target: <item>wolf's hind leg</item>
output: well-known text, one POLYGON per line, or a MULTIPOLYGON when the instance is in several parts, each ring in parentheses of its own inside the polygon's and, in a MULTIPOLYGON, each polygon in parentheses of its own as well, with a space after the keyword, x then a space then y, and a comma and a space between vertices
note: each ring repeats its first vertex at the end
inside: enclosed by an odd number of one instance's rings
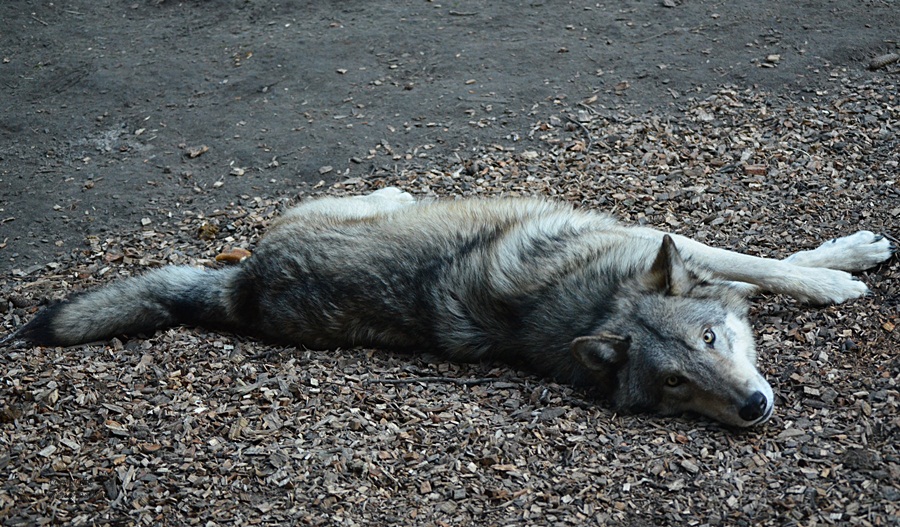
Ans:
POLYGON ((361 219, 391 212, 415 204, 415 199, 410 194, 395 187, 386 187, 366 195, 343 197, 327 197, 308 200, 286 211, 274 225, 279 225, 296 221, 313 216, 325 216, 340 220, 350 220, 361 219))
POLYGON ((386 212, 402 208, 415 203, 415 198, 410 194, 396 187, 385 187, 369 194, 350 198, 358 203, 365 202, 367 207, 372 208, 378 212, 386 212))
POLYGON ((851 235, 831 240, 812 250, 798 252, 783 260, 803 267, 822 267, 851 272, 861 271, 872 267, 890 258, 896 249, 893 245, 885 236, 868 231, 860 231, 851 235))
POLYGON ((372 192, 366 195, 358 196, 354 197, 354 199, 366 199, 370 200, 374 199, 392 201, 401 204, 409 204, 414 202, 415 198, 410 194, 396 187, 390 186, 372 192))

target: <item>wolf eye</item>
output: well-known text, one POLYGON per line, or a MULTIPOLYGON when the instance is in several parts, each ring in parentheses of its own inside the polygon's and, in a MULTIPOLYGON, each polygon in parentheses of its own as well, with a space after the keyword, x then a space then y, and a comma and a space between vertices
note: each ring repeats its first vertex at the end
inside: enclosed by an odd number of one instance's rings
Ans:
POLYGON ((702 338, 703 342, 711 346, 716 340, 716 336, 714 332, 710 329, 706 329, 703 333, 702 338))
POLYGON ((684 382, 684 378, 680 376, 676 375, 671 375, 666 378, 666 385, 670 387, 676 387, 680 385, 684 382))

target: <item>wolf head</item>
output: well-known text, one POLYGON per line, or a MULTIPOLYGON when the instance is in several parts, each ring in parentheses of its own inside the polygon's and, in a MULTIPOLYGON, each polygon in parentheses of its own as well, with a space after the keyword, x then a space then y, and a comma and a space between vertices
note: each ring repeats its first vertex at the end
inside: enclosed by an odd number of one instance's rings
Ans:
POLYGON ((742 288, 736 284, 714 280, 702 271, 688 269, 670 237, 666 236, 651 269, 638 278, 632 294, 626 295, 617 315, 606 323, 597 333, 575 339, 571 345, 575 359, 599 378, 615 378, 611 396, 616 408, 627 411, 648 411, 666 414, 694 411, 730 425, 745 427, 763 423, 771 416, 773 408, 773 390, 756 368, 756 352, 747 315, 748 305, 742 288))

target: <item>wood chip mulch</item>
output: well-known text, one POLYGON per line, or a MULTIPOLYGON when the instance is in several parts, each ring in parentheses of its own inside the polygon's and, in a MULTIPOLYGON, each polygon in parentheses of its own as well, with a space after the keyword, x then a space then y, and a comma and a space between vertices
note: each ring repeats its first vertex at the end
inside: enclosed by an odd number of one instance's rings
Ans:
MULTIPOLYGON (((175 328, 151 336, 65 348, 10 349, 0 352, 0 516, 4 525, 537 525, 898 525, 900 499, 900 261, 896 258, 862 275, 873 295, 841 306, 814 309, 771 294, 759 299, 753 313, 761 365, 778 396, 775 418, 757 430, 735 431, 696 417, 622 416, 577 390, 495 364, 462 365, 373 350, 307 351, 194 328, 175 328)), ((709 99, 685 101, 682 114, 672 115, 604 107, 590 99, 540 119, 531 132, 545 147, 529 151, 491 147, 460 161, 393 169, 399 154, 376 144, 370 154, 371 176, 303 190, 298 195, 361 193, 392 184, 424 197, 546 195, 613 212, 625 220, 683 233, 712 244, 777 258, 863 228, 900 236, 900 102, 897 84, 888 76, 847 81, 833 93, 805 103, 725 87, 709 99)), ((159 219, 108 237, 89 239, 83 251, 0 278, 0 310, 5 334, 31 317, 42 302, 167 263, 217 265, 215 255, 236 247, 251 250, 265 227, 286 204, 283 198, 242 196, 220 211, 160 211, 159 219)))

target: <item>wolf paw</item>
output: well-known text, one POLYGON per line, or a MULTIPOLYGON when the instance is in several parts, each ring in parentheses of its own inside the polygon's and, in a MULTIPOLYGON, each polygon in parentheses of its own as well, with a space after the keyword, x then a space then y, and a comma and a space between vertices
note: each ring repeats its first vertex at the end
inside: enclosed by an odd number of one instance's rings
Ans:
POLYGON ((831 269, 853 272, 865 270, 889 259, 896 249, 890 241, 882 235, 867 231, 860 231, 851 235, 830 240, 814 250, 797 253, 787 259, 790 263, 806 267, 823 267, 831 269))
POLYGON ((838 304, 866 295, 868 291, 867 286, 848 272, 825 268, 807 268, 802 270, 802 278, 795 283, 797 287, 792 288, 791 295, 801 301, 817 305, 838 304))
POLYGON ((399 204, 407 204, 412 203, 416 200, 412 195, 396 187, 386 187, 375 191, 365 196, 360 196, 361 199, 374 198, 381 200, 385 200, 397 202, 399 204))

